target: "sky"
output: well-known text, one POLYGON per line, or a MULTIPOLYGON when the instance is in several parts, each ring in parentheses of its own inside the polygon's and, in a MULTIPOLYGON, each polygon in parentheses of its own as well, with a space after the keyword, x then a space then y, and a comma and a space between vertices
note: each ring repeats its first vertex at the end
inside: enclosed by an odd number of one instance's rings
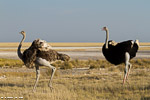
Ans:
POLYGON ((0 42, 20 42, 22 37, 19 32, 23 30, 26 32, 26 38, 25 42, 31 42, 38 38, 45 40, 48 42, 104 42, 106 37, 105 32, 101 30, 104 26, 108 27, 110 33, 109 39, 114 41, 119 42, 127 40, 133 40, 137 39, 141 42, 150 42, 150 13, 150 0, 0 0, 0 42))

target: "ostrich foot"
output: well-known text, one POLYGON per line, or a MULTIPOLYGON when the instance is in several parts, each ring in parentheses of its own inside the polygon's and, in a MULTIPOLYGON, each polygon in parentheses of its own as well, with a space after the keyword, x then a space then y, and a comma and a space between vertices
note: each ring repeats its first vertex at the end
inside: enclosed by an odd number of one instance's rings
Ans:
POLYGON ((123 87, 125 83, 125 82, 129 85, 130 85, 127 78, 123 80, 123 87))
POLYGON ((126 78, 126 82, 129 86, 130 84, 126 78))
POLYGON ((33 89, 32 92, 35 93, 36 91, 36 89, 33 89))
POLYGON ((52 92, 54 88, 53 88, 51 84, 49 84, 49 87, 52 92))

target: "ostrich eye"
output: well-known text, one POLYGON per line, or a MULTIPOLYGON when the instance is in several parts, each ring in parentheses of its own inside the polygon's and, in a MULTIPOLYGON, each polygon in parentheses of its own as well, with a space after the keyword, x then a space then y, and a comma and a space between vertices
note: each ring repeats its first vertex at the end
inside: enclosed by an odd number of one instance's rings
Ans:
POLYGON ((43 42, 40 42, 40 44, 43 44, 43 42))

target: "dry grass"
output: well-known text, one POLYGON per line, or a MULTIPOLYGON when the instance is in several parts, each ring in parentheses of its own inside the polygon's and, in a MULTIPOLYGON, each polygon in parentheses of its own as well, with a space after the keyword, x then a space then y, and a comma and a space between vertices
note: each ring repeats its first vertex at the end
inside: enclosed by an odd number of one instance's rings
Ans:
POLYGON ((57 47, 95 47, 102 46, 104 44, 102 43, 48 43, 52 46, 57 47))
MULTIPOLYGON (((67 62, 58 61, 52 64, 54 66, 61 69, 65 69, 80 68, 86 68, 95 69, 104 68, 108 68, 112 66, 113 66, 113 65, 109 63, 109 62, 104 59, 96 60, 82 60, 74 59, 76 60, 71 60, 67 62)), ((9 67, 13 68, 16 67, 21 68, 23 66, 23 62, 21 60, 13 59, 8 59, 0 58, 0 67, 9 67)), ((134 64, 133 68, 150 68, 150 59, 134 59, 130 61, 133 66, 134 64)), ((120 66, 119 64, 120 69, 125 66, 123 65, 125 64, 121 64, 120 66)))
MULTIPOLYGON (((56 43, 49 43, 51 46, 56 47, 96 47, 101 46, 105 43, 87 43, 89 42, 81 43, 80 42, 70 43, 66 42, 62 43, 63 42, 59 43, 58 42, 56 43)), ((1 47, 17 47, 19 44, 19 42, 11 42, 9 43, 10 42, 5 43, 7 42, 2 43, 1 41, 0 46, 1 47)), ((150 43, 148 42, 140 42, 140 46, 150 46, 150 43)), ((31 42, 25 42, 24 41, 23 46, 27 47, 31 45, 31 42)))
MULTIPOLYGON (((60 51, 86 51, 86 49, 55 49, 53 50, 60 51)), ((17 52, 17 51, 16 47, 15 49, 9 49, 5 48, 7 49, 0 49, 1 52, 17 52)), ((21 51, 23 51, 27 49, 28 48, 24 49, 21 49, 21 51)), ((101 51, 101 49, 96 49, 99 51, 101 51)))
MULTIPOLYGON (((51 45, 53 47, 98 47, 103 46, 104 43, 49 43, 49 45, 51 45)), ((0 51, 17 51, 16 47, 17 48, 19 44, 20 43, 0 43, 0 48, 7 48, 5 49, 0 49, 0 51)), ((66 50, 62 49, 57 49, 57 51, 85 51, 85 49, 64 49, 66 50)), ((24 44, 23 42, 23 47, 27 48, 32 44, 29 42, 25 42, 24 44)), ((150 47, 140 47, 139 50, 150 50, 150 47)), ((140 46, 150 46, 150 43, 140 43, 140 46)), ((23 48, 22 50, 24 50, 23 48)))
MULTIPOLYGON (((51 45, 53 47, 98 47, 103 45, 103 43, 49 43, 49 45, 51 45)), ((17 51, 17 46, 18 48, 19 43, 0 43, 0 51, 17 51)), ((82 49, 78 48, 80 49, 55 49, 58 51, 84 51, 87 49, 82 49)), ((24 47, 22 50, 22 51, 26 50, 24 48, 29 48, 28 47, 32 44, 29 42, 25 42, 24 44, 23 42, 23 47, 24 47)))
MULTIPOLYGON (((10 42, 5 43, 7 42, 2 43, 1 41, 0 46, 1 47, 18 47, 19 43, 15 42, 11 42, 9 43, 10 42)), ((27 47, 31 45, 31 43, 30 42, 26 42, 22 44, 24 45, 22 46, 27 47)))
POLYGON ((143 50, 150 50, 150 47, 141 47, 138 49, 142 51, 143 50))
POLYGON ((0 58, 0 67, 19 67, 23 66, 23 64, 21 60, 11 59, 4 59, 0 58))
MULTIPOLYGON (((49 43, 49 45, 51 45, 53 47, 94 47, 101 46, 104 44, 102 43, 67 43, 63 42, 65 43, 49 43)), ((0 47, 16 47, 20 44, 16 42, 12 43, 13 42, 9 43, 0 43, 0 47)), ((22 46, 27 47, 31 45, 31 42, 26 42, 22 44, 24 45, 22 46)))
POLYGON ((35 73, 21 73, 17 75, 17 76, 11 73, 7 73, 6 75, 6 79, 1 79, 0 86, 0 97, 8 97, 6 96, 13 97, 22 97, 26 100, 50 100, 48 99, 55 100, 149 100, 150 98, 150 87, 149 82, 150 80, 149 75, 150 77, 149 71, 147 71, 142 69, 138 71, 136 71, 132 70, 129 79, 129 84, 126 83, 123 87, 122 85, 123 73, 118 73, 107 70, 88 70, 84 73, 78 74, 80 75, 66 74, 65 75, 59 74, 54 77, 53 84, 54 90, 52 91, 49 89, 48 84, 49 77, 45 75, 41 75, 37 89, 37 90, 34 94, 32 91, 33 86, 35 79, 35 73), (147 73, 148 74, 143 74, 143 73, 147 73))
POLYGON ((143 46, 150 46, 150 43, 148 42, 140 42, 140 45, 143 46))
MULTIPOLYGON (((61 70, 57 70, 53 81, 53 86, 55 90, 51 91, 48 86, 48 82, 50 77, 50 73, 49 69, 45 72, 41 72, 41 76, 38 84, 37 91, 33 94, 32 90, 35 80, 35 72, 32 68, 31 70, 23 69, 23 71, 18 71, 19 68, 23 66, 23 63, 19 60, 4 59, 0 59, 0 97, 23 97, 23 100, 79 100, 150 100, 150 59, 135 59, 131 61, 133 66, 128 80, 129 84, 127 82, 123 87, 122 84, 124 66, 123 64, 116 67, 112 65, 105 60, 78 60, 78 59, 67 62, 57 62, 53 65, 61 69, 61 70), (78 70, 75 68, 84 68, 82 67, 91 68, 84 70, 78 70), (5 71, 10 68, 11 66, 12 71, 5 71), (67 69, 63 71, 62 69, 67 69)), ((102 46, 103 43, 50 43, 50 45, 55 46, 76 46, 80 47, 84 46, 102 46)), ((0 43, 0 47, 17 47, 19 43, 0 43)), ((30 46, 31 43, 24 43, 23 46, 26 47, 30 46)), ((139 43, 142 45, 150 45, 150 43, 139 43)), ((150 48, 139 48, 142 50, 150 50, 150 48)))
MULTIPOLYGON (((92 60, 82 61, 77 59, 69 62, 61 63, 63 62, 58 62, 54 65, 59 66, 71 66, 71 68, 75 67, 75 69, 69 69, 65 68, 63 68, 68 70, 66 70, 58 69, 54 77, 53 84, 54 89, 55 90, 51 91, 48 86, 48 81, 50 77, 50 72, 48 68, 43 67, 42 69, 46 69, 48 71, 42 71, 37 90, 34 94, 32 90, 35 80, 35 69, 30 69, 30 70, 23 68, 23 71, 13 71, 14 70, 18 70, 18 68, 6 68, 1 69, 0 78, 0 97, 22 97, 26 100, 50 100, 48 99, 55 100, 150 100, 150 70, 149 66, 150 62, 150 59, 142 59, 132 60, 133 67, 132 67, 130 75, 128 80, 129 84, 127 83, 123 86, 122 84, 124 65, 120 65, 116 68, 115 66, 110 64, 104 60, 92 60), (98 64, 102 66, 94 67, 94 69, 85 69, 77 70, 76 67, 86 67, 97 66, 98 64), (5 69, 6 70, 8 69, 13 70, 11 71, 2 71, 5 69), (6 77, 2 78, 5 74, 6 77), (87 66, 90 65, 92 66, 87 66)), ((9 59, 2 59, 4 60, 0 62, 5 62, 9 59)), ((12 61, 7 61, 10 62, 12 61)))

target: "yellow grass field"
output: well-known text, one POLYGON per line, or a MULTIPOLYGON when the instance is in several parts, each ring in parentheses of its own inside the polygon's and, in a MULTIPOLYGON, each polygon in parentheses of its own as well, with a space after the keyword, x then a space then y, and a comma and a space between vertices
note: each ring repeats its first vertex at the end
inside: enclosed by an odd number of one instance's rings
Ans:
MULTIPOLYGON (((79 42, 70 43, 68 42, 60 42, 62 43, 57 42, 55 43, 48 43, 52 46, 57 47, 94 47, 101 46, 105 43, 99 43, 97 42, 98 43, 84 42, 86 43, 82 42, 83 43, 79 42)), ((3 42, 5 43, 1 42, 0 45, 0 47, 16 47, 19 45, 19 41, 18 43, 16 42, 3 42)), ((150 46, 150 43, 148 42, 142 42, 141 41, 140 46, 150 46)), ((30 46, 31 44, 31 42, 25 42, 24 41, 23 46, 30 46)))
MULTIPOLYGON (((129 83, 126 83, 123 87, 122 82, 123 76, 123 72, 113 66, 112 67, 104 69, 94 69, 86 70, 77 74, 72 74, 76 72, 69 70, 57 70, 53 81, 53 85, 54 89, 53 88, 52 92, 48 86, 48 82, 50 77, 50 72, 49 74, 41 73, 41 75, 37 88, 36 92, 32 92, 33 87, 35 80, 35 73, 34 71, 24 72, 4 72, 0 74, 2 76, 7 76, 1 79, 0 80, 0 97, 23 97, 23 100, 150 100, 150 83, 149 85, 150 79, 150 71, 145 69, 132 69, 130 76, 128 80, 129 83), (61 74, 60 71, 64 71, 65 74, 61 74)), ((28 70, 24 68, 23 68, 22 70, 28 70)))
MULTIPOLYGON (((0 100, 4 100, 5 97, 12 97, 14 98, 9 100, 150 100, 150 59, 146 59, 140 58, 142 59, 135 59, 131 60, 132 67, 130 73, 129 77, 125 85, 122 85, 122 82, 124 74, 124 64, 118 65, 120 66, 115 66, 109 63, 105 59, 93 60, 80 60, 76 59, 68 62, 63 63, 61 62, 57 62, 53 64, 57 69, 53 80, 53 84, 54 90, 53 88, 52 92, 48 86, 48 82, 50 77, 51 72, 49 68, 45 67, 41 67, 41 74, 37 88, 37 92, 32 92, 33 86, 36 78, 36 74, 35 69, 29 69, 23 66, 22 60, 12 59, 0 59, 0 100), (19 99, 18 97, 23 97, 23 99, 19 99), (18 99, 15 99, 16 96, 18 99)), ((103 43, 48 43, 54 47, 98 47, 103 45, 103 43)), ((0 43, 0 48, 7 48, 3 51, 12 51, 15 49, 8 49, 11 48, 16 48, 20 43, 0 43)), ((29 47, 32 43, 24 43, 22 47, 29 47)), ((141 46, 150 46, 150 43, 140 43, 141 46)), ((150 50, 150 47, 143 47, 139 50, 150 50)), ((0 52, 4 50, 0 49, 0 52)))
MULTIPOLYGON (((78 47, 83 46, 81 47, 88 46, 101 46, 105 43, 95 42, 64 42, 58 43, 60 42, 50 43, 50 42, 48 43, 52 46, 57 46, 55 47, 60 46, 71 46, 69 47, 73 46, 73 47, 77 46, 78 47)), ((19 42, 0 42, 0 47, 6 47, 4 46, 8 47, 6 46, 10 47, 17 46, 19 45, 19 42)), ((143 46, 150 46, 150 43, 148 42, 140 42, 140 45, 143 46)), ((31 44, 31 42, 24 42, 24 44, 23 42, 24 46, 30 46, 31 44)))
MULTIPOLYGON (((4 63, 9 66, 13 65, 11 69, 10 67, 5 68, 5 66, 1 68, 0 73, 0 97, 23 97, 23 100, 150 100, 150 65, 150 59, 142 59, 132 60, 133 68, 132 68, 127 82, 123 86, 122 83, 123 77, 124 65, 122 64, 117 67, 111 64, 104 60, 97 60, 81 61, 77 60, 68 62, 71 64, 65 64, 64 68, 65 66, 71 66, 75 69, 65 69, 67 70, 57 68, 53 81, 53 85, 54 89, 53 88, 52 92, 48 86, 48 82, 50 77, 50 73, 51 73, 50 69, 46 67, 42 67, 40 79, 37 88, 36 92, 32 92, 33 87, 35 80, 35 69, 28 69, 24 67, 15 67, 12 62, 17 62, 21 66, 20 62, 14 60, 2 59, 0 60, 7 63, 4 63), (86 67, 87 65, 94 66, 96 66, 94 68, 90 69, 79 69, 75 67, 79 66, 82 67, 86 67)), ((58 65, 61 66, 60 63, 59 61, 58 65)))
MULTIPOLYGON (((65 43, 50 43, 48 44, 54 47, 94 47, 101 46, 104 44, 102 43, 69 43, 63 42, 65 43)), ((20 44, 15 42, 13 43, 11 43, 7 42, 9 43, 0 43, 0 47, 16 47, 20 44)), ((31 45, 31 43, 30 42, 26 42, 22 44, 24 45, 23 46, 27 47, 31 45)))

